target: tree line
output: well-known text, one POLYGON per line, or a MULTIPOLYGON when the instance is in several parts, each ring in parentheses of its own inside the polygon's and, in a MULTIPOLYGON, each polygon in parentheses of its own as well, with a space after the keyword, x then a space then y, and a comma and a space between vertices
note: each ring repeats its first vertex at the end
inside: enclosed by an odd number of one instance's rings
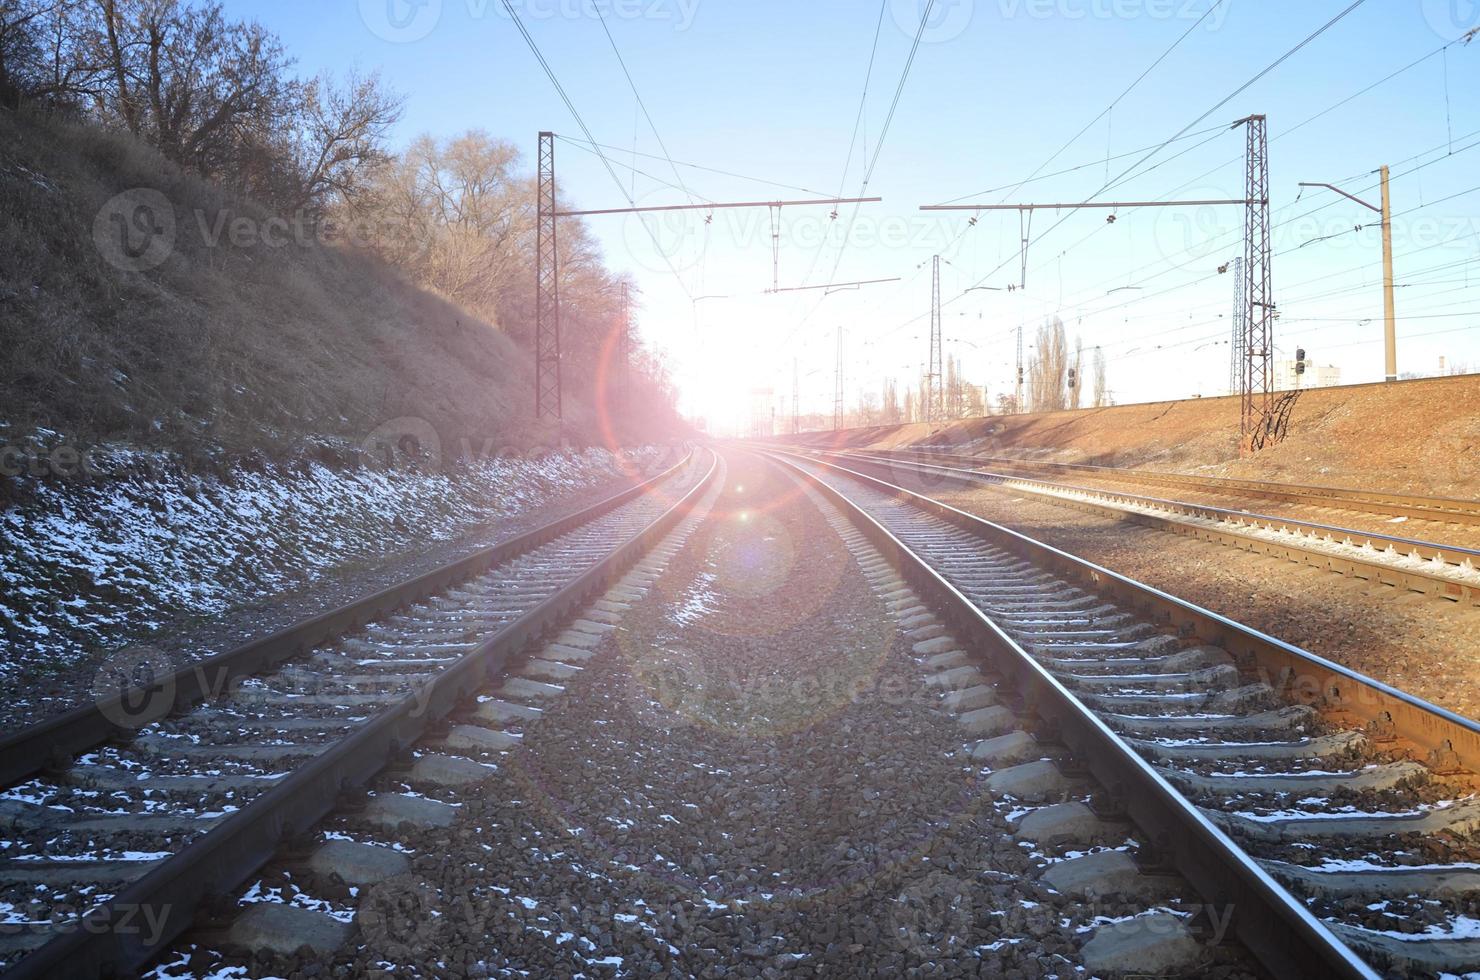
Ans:
MULTIPOLYGON (((912 384, 901 385, 895 378, 885 378, 880 390, 862 390, 853 404, 845 409, 842 428, 864 427, 933 421, 947 422, 996 414, 1011 414, 1109 406, 1114 404, 1108 387, 1106 359, 1100 347, 1090 349, 1088 359, 1081 339, 1076 339, 1071 350, 1063 322, 1056 317, 1039 327, 1033 351, 1025 370, 1023 404, 1019 406, 1016 387, 992 397, 986 386, 969 382, 959 357, 947 356, 940 391, 936 393, 928 376, 922 375, 912 384)), ((800 426, 809 430, 832 428, 833 417, 813 414, 801 419, 800 426)))
MULTIPOLYGON (((477 130, 446 140, 423 135, 400 153, 388 149, 389 133, 402 116, 405 101, 376 74, 299 76, 280 39, 256 22, 231 19, 215 0, 0 0, 0 109, 50 113, 128 132, 183 169, 279 214, 306 221, 327 240, 374 253, 410 278, 529 344, 532 330, 535 186, 514 146, 477 130)), ((621 280, 607 270, 590 232, 576 220, 562 224, 562 306, 567 378, 589 382, 621 316, 621 280)), ((671 404, 671 389, 662 360, 641 348, 635 352, 638 382, 671 404)))

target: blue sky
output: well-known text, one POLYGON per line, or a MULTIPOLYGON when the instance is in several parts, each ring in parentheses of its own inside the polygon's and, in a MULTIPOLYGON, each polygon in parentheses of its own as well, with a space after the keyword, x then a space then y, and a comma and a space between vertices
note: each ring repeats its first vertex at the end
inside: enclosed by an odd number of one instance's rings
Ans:
MULTIPOLYGON (((1088 347, 1103 346, 1118 401, 1225 392, 1233 279, 1216 268, 1241 252, 1239 208, 1177 209, 1078 213, 1046 235, 1060 215, 1040 210, 1033 220, 1025 291, 964 291, 975 284, 1003 287, 1020 277, 1016 213, 922 215, 917 206, 965 197, 972 202, 1080 200, 1197 118, 1350 4, 1350 0, 1225 0, 1135 89, 1044 170, 1071 171, 1006 192, 1041 166, 1195 24, 1215 0, 938 0, 867 191, 885 200, 830 220, 825 207, 781 212, 780 286, 865 279, 901 277, 902 282, 832 293, 763 294, 773 283, 770 216, 766 210, 669 217, 591 219, 612 268, 632 272, 642 289, 641 333, 670 354, 688 406, 722 424, 744 412, 750 387, 771 386, 788 399, 795 358, 807 410, 831 409, 836 329, 844 328, 848 399, 890 377, 913 379, 926 358, 931 255, 942 253, 946 348, 963 357, 969 379, 1001 392, 1011 381, 1015 329, 1059 314, 1088 347)), ((1298 181, 1330 181, 1376 201, 1374 169, 1392 164, 1401 370, 1436 373, 1440 356, 1480 369, 1480 150, 1479 43, 1454 46, 1295 131, 1295 126, 1480 25, 1475 0, 1370 0, 1194 129, 1205 134, 1171 144, 1105 199, 1242 197, 1243 131, 1212 131, 1256 111, 1269 116, 1279 350, 1304 346, 1318 363, 1339 365, 1345 382, 1382 377, 1380 249, 1375 216, 1326 192, 1299 192, 1298 181)), ((924 0, 887 0, 859 141, 844 173, 880 9, 876 0, 602 0, 607 23, 672 158, 787 185, 783 187, 680 167, 689 194, 711 202, 858 193, 907 59, 924 0)), ((326 0, 227 0, 233 14, 257 19, 281 35, 305 73, 377 68, 409 101, 395 141, 480 128, 521 146, 531 166, 540 129, 579 139, 580 131, 497 0, 326 0)), ((686 202, 666 161, 630 155, 660 153, 589 0, 514 0, 514 5, 597 140, 612 145, 620 189, 593 154, 559 143, 560 191, 580 208, 686 202)))

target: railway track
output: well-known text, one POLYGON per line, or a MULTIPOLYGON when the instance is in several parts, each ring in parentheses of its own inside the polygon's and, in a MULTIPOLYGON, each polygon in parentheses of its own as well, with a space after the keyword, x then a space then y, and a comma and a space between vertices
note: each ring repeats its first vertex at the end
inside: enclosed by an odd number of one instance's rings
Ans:
MULTIPOLYGON (((936 658, 942 687, 995 679, 995 688, 971 687, 972 710, 959 715, 974 759, 1027 760, 1010 771, 1046 766, 1054 743, 1066 746, 1074 765, 1097 780, 1112 803, 1105 813, 1054 814, 1041 822, 1129 818, 1142 832, 1136 865, 1177 870, 1209 902, 1232 905, 1234 933, 1274 974, 1284 976, 1446 975, 1480 970, 1474 899, 1480 880, 1480 802, 1475 795, 1475 774, 1480 768, 1480 726, 1304 651, 1004 528, 840 463, 787 453, 771 455, 804 476, 843 511, 976 658, 967 666, 961 651, 936 658)), ((1111 869, 1124 857, 1088 854, 1111 869)), ((1027 774, 1039 780, 1065 777, 1039 771, 1027 774)))
POLYGON ((1287 502, 1326 509, 1414 519, 1445 524, 1480 526, 1480 501, 1357 490, 1347 488, 1199 476, 1098 465, 955 453, 923 448, 888 451, 894 455, 931 459, 954 464, 1043 473, 1073 474, 1133 485, 1175 487, 1226 496, 1287 502))
POLYGON ((920 477, 1023 491, 1059 504, 1108 515, 1203 540, 1292 561, 1375 583, 1445 599, 1469 606, 1480 604, 1480 550, 1295 519, 1228 509, 1089 486, 1060 483, 983 470, 870 453, 819 453, 820 456, 909 472, 920 477))
MULTIPOLYGON (((663 473, 596 506, 331 613, 191 667, 143 678, 131 673, 117 693, 0 741, 0 819, 8 830, 0 850, 0 966, 8 977, 126 975, 142 968, 205 912, 235 905, 233 896, 249 877, 392 763, 433 778, 462 779, 482 765, 471 757, 517 738, 502 723, 530 709, 513 702, 543 697, 579 658, 586 639, 612 627, 583 619, 530 660, 531 645, 564 625, 574 613, 664 542, 717 480, 722 466, 714 454, 700 450, 663 473), (520 669, 478 707, 473 722, 447 730, 442 720, 515 666, 520 669)), ((375 795, 361 812, 386 827, 425 816, 432 803, 414 796, 375 795)), ((319 857, 330 866, 378 858, 374 846, 333 843, 319 857)))

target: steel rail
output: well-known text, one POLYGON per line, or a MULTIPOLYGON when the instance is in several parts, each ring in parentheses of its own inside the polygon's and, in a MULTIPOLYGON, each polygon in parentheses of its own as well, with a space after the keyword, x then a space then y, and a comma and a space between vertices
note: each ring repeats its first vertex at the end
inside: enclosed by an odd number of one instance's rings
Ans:
POLYGON ((1114 583, 1154 604, 1172 604, 1186 617, 1204 619, 1218 636, 1238 631, 1252 644, 1276 644, 1295 656, 1303 652, 1013 532, 871 476, 839 465, 790 453, 770 453, 838 506, 921 596, 973 650, 985 656, 1032 712, 1045 720, 1083 766, 1106 787, 1156 849, 1206 901, 1232 909, 1232 931, 1276 977, 1377 977, 1376 973, 1175 788, 995 622, 901 540, 839 490, 798 464, 798 460, 826 467, 922 509, 1035 562, 1050 558, 1078 569, 1089 586, 1114 583))
POLYGON ((1357 490, 1348 488, 1190 475, 1089 464, 953 453, 921 447, 884 451, 903 455, 908 454, 980 465, 1012 466, 1088 474, 1129 483, 1186 487, 1214 493, 1287 501, 1322 507, 1413 518, 1438 522, 1480 525, 1480 501, 1451 498, 1357 490))
MULTIPOLYGON (((212 907, 273 857, 285 842, 305 832, 334 809, 343 794, 357 790, 471 694, 503 672, 511 659, 586 603, 589 597, 616 581, 689 512, 720 470, 719 458, 712 452, 709 469, 700 481, 653 522, 557 592, 433 677, 418 691, 386 709, 121 891, 74 923, 72 928, 22 958, 4 974, 7 980, 52 980, 59 975, 98 977, 128 975, 140 969, 191 925, 199 909, 212 907), (140 926, 151 923, 149 937, 140 926)), ((651 482, 633 489, 644 492, 651 482)))
POLYGON ((694 457, 691 449, 682 461, 651 478, 582 510, 403 582, 238 647, 185 666, 147 686, 132 688, 75 708, 0 738, 0 786, 14 785, 45 770, 63 767, 72 757, 133 731, 122 719, 147 717, 153 720, 167 712, 177 712, 228 689, 233 681, 266 671, 282 661, 304 654, 324 641, 357 628, 523 554, 597 518, 644 493, 684 467, 694 457))
POLYGON ((1023 488, 1063 505, 1111 515, 1164 530, 1301 563, 1355 577, 1472 605, 1480 603, 1480 579, 1465 582, 1451 573, 1480 569, 1480 551, 1288 518, 1227 509, 1100 488, 1060 483, 976 469, 966 470, 920 461, 853 453, 822 453, 873 465, 913 468, 960 481, 1023 488), (1410 568, 1327 550, 1302 543, 1300 537, 1413 558, 1444 567, 1431 569, 1410 568), (1232 526, 1220 528, 1188 523, 1177 518, 1131 509, 1138 505, 1232 526), (1292 540, 1273 540, 1238 529, 1250 525, 1266 530, 1288 532, 1292 540), (1061 491, 1098 498, 1087 500, 1064 495, 1061 491))
POLYGON ((1452 748, 1465 768, 1480 773, 1480 724, 1228 618, 1032 538, 1027 535, 865 473, 801 455, 797 457, 844 472, 906 500, 1077 585, 1102 594, 1198 642, 1223 647, 1246 673, 1254 674, 1295 703, 1311 704, 1326 714, 1345 717, 1344 728, 1362 728, 1374 723, 1382 729, 1394 728, 1402 740, 1424 753, 1452 748))

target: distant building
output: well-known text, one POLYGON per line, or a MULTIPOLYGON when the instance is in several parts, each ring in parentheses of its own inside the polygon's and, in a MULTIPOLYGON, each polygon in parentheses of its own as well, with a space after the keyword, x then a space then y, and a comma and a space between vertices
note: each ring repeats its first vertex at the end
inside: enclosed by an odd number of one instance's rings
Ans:
POLYGON ((1279 390, 1322 388, 1339 386, 1341 382, 1341 368, 1331 365, 1319 366, 1307 360, 1305 374, 1297 374, 1295 360, 1284 360, 1276 363, 1274 382, 1274 389, 1279 390))
POLYGON ((749 436, 753 438, 768 438, 775 435, 775 393, 773 388, 753 388, 750 392, 750 403, 749 436))

